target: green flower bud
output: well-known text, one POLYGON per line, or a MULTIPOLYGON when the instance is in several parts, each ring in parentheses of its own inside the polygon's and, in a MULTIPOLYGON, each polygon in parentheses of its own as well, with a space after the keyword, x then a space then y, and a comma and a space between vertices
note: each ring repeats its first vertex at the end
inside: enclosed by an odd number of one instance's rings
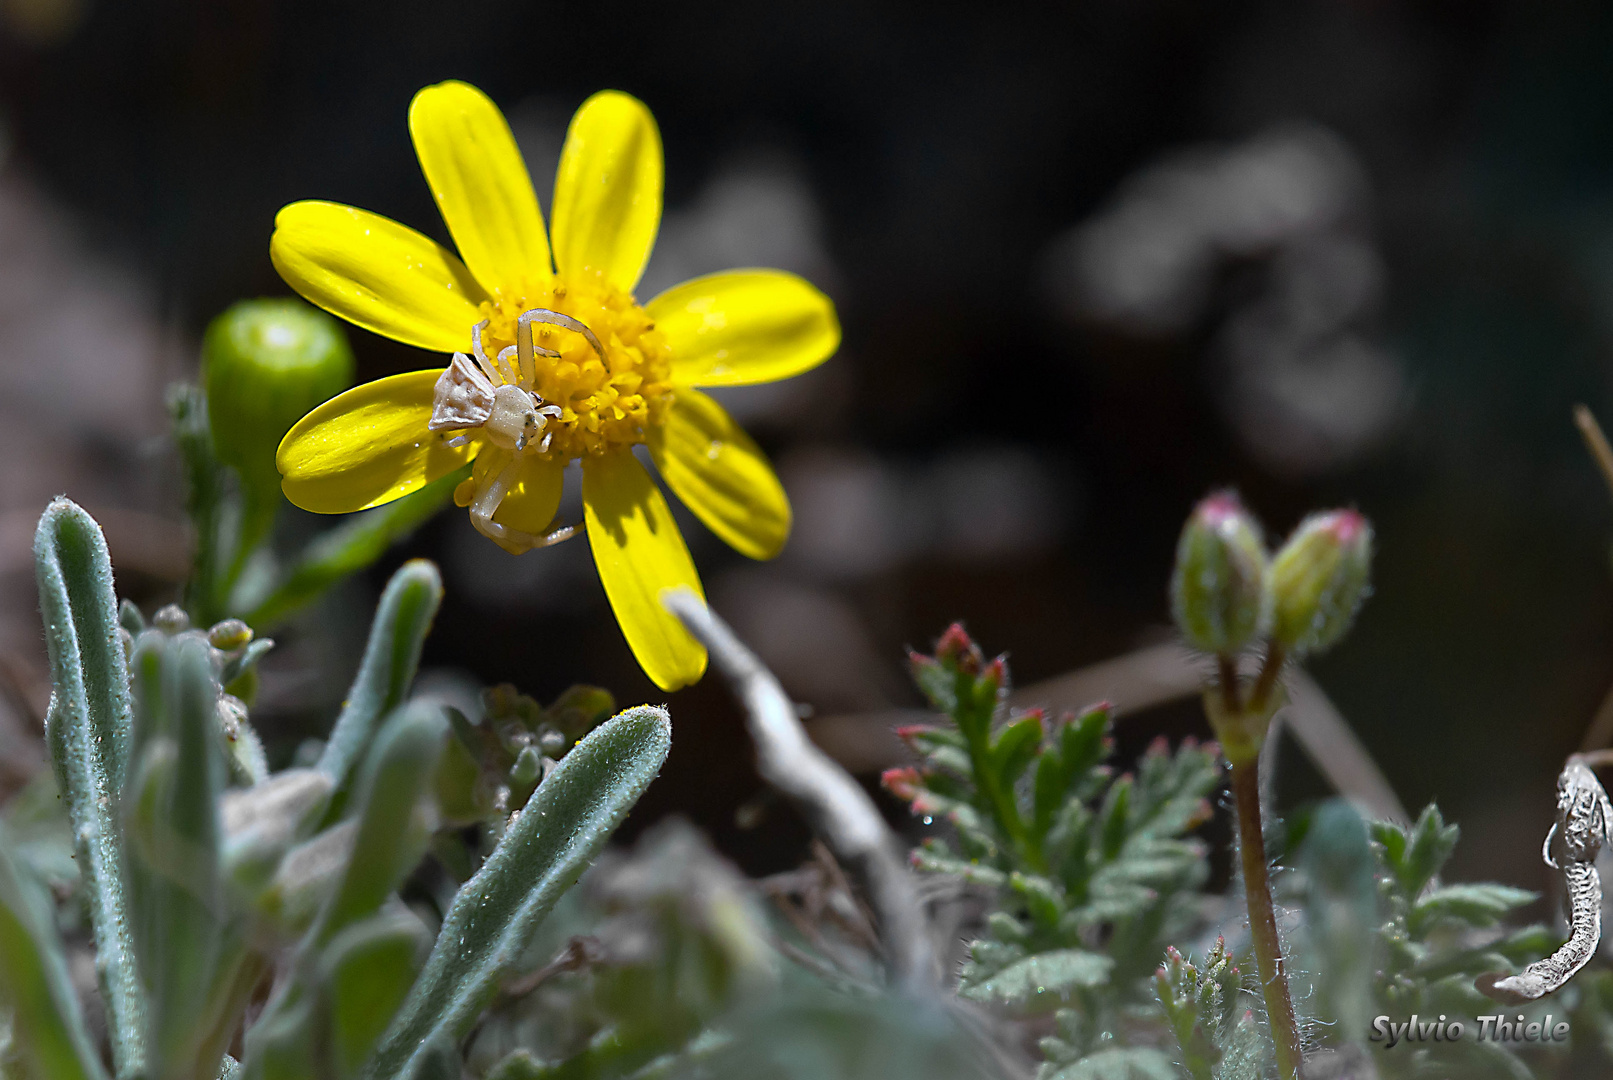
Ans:
POLYGON ((355 363, 344 333, 333 317, 296 299, 261 299, 237 302, 211 322, 202 341, 202 361, 211 432, 218 458, 236 469, 247 489, 279 491, 279 476, 274 464, 275 451, 286 432, 308 411, 351 385, 355 363))
POLYGON ((1231 491, 1210 495, 1196 506, 1179 539, 1171 586, 1173 617, 1187 641, 1200 650, 1221 655, 1235 654, 1261 635, 1268 626, 1272 607, 1267 581, 1268 560, 1259 525, 1231 491))
POLYGON ((1350 509, 1310 515, 1301 523, 1273 560, 1270 578, 1274 602, 1273 639, 1295 656, 1322 652, 1340 640, 1349 629, 1361 603, 1368 594, 1373 535, 1370 523, 1360 514, 1350 509))

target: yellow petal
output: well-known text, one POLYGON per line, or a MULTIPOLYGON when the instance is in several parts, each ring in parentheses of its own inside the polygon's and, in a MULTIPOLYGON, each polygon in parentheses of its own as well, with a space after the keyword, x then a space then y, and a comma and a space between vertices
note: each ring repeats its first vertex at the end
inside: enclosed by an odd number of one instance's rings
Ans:
POLYGON ((630 451, 583 458, 583 497, 587 533, 605 591, 629 645, 647 675, 664 691, 696 682, 704 672, 707 658, 705 650, 659 602, 662 590, 684 585, 703 595, 694 565, 662 494, 630 451))
POLYGON ((757 559, 771 559, 779 553, 790 531, 791 513, 789 501, 773 469, 759 448, 714 399, 692 388, 679 388, 667 424, 653 431, 648 443, 656 464, 667 484, 712 531, 744 555, 757 559))
POLYGON ((409 123, 415 149, 432 194, 465 263, 488 293, 526 291, 528 282, 546 281, 551 275, 549 249, 540 209, 525 165, 505 117, 485 94, 469 84, 452 80, 422 89, 410 104, 409 123))
POLYGON ((526 533, 540 534, 547 530, 554 518, 562 493, 564 465, 560 462, 534 456, 517 458, 515 475, 493 517, 495 522, 526 533))
POLYGON ((636 286, 652 249, 662 210, 663 160, 659 131, 649 110, 638 100, 618 91, 603 91, 590 97, 573 117, 564 144, 556 178, 552 211, 552 237, 556 268, 563 276, 582 277, 591 272, 602 274, 607 281, 629 292, 636 286))
POLYGON ((674 384, 698 386, 742 385, 774 381, 803 373, 832 355, 840 343, 840 329, 832 301, 799 276, 775 270, 735 270, 704 276, 675 286, 646 303, 645 311, 665 335, 672 353, 674 384))
POLYGON ((399 498, 456 469, 475 456, 483 445, 479 439, 457 449, 445 445, 454 432, 434 433, 427 430, 438 369, 396 375, 355 387, 320 405, 291 428, 277 449, 276 464, 284 478, 282 488, 292 504, 316 513, 343 513, 370 508, 399 498))
POLYGON ((308 200, 288 205, 278 213, 270 247, 271 260, 284 280, 305 298, 341 318, 395 340, 439 352, 464 351, 472 328, 481 318, 477 307, 486 294, 458 257, 428 238, 382 216, 335 203, 308 200))

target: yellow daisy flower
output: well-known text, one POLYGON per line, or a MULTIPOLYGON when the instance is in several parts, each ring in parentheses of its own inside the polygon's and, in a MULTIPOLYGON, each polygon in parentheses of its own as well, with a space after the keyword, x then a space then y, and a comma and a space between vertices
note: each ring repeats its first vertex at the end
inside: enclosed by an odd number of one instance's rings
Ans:
POLYGON ((663 162, 658 126, 642 102, 613 90, 593 95, 573 117, 561 155, 547 233, 532 183, 505 118, 481 90, 450 81, 420 91, 409 108, 410 131, 423 172, 461 257, 405 226, 360 209, 322 201, 295 202, 278 213, 269 253, 280 275, 303 297, 346 320, 396 340, 453 356, 447 367, 396 375, 354 388, 316 408, 289 430, 276 455, 287 499, 310 512, 345 513, 385 504, 473 461, 472 473, 454 493, 478 530, 515 554, 556 542, 585 527, 605 590, 628 643, 651 680, 667 691, 697 680, 705 670, 706 652, 658 602, 663 588, 699 588, 698 576, 663 496, 632 451, 645 443, 663 479, 713 532, 750 558, 776 556, 790 529, 790 504, 766 457, 702 387, 764 383, 805 372, 833 354, 841 337, 833 305, 820 291, 795 275, 769 270, 733 270, 687 281, 640 305, 633 295, 655 239, 662 208, 663 162), (564 465, 581 459, 584 523, 555 526, 564 465))

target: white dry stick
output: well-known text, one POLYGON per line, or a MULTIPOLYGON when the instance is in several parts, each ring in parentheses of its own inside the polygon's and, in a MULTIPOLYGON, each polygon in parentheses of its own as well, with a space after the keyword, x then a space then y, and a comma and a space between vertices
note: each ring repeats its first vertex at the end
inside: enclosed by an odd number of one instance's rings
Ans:
POLYGON ((916 886, 900 854, 900 844, 863 787, 807 737, 794 705, 770 671, 690 589, 664 589, 660 600, 706 648, 744 706, 761 776, 796 803, 841 859, 862 877, 883 932, 893 973, 907 988, 930 993, 938 983, 938 968, 916 886))
POLYGON ((1595 860, 1613 825, 1613 805, 1589 765, 1601 755, 1571 755, 1559 777, 1557 815, 1541 849, 1545 863, 1563 874, 1570 905, 1570 938, 1553 954, 1526 967, 1523 972, 1511 977, 1489 972, 1475 979, 1476 988, 1495 1000, 1511 1003, 1535 1000, 1564 986, 1595 954, 1600 937, 1602 891, 1595 860))

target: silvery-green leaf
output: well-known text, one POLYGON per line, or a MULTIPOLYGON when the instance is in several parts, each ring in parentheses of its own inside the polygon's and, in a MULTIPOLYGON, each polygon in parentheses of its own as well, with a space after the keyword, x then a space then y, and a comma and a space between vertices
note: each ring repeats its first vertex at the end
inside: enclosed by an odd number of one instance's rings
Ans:
POLYGON ((52 912, 49 897, 39 883, 27 880, 13 856, 7 831, 0 827, 0 1012, 10 1013, 12 1050, 30 1064, 37 1075, 55 1080, 105 1080, 106 1075, 84 1023, 52 912))
POLYGON ((144 1000, 120 872, 125 856, 116 805, 127 767, 132 712, 127 668, 109 557, 99 526, 79 507, 63 497, 52 502, 40 519, 34 546, 37 582, 53 689, 45 730, 59 789, 67 803, 95 939, 98 969, 115 1069, 121 1076, 136 1073, 144 1066, 144 1000))
POLYGON ((424 560, 410 560, 393 575, 380 600, 360 668, 316 767, 330 775, 338 794, 331 815, 339 814, 354 771, 365 755, 383 719, 403 701, 416 672, 423 643, 442 599, 442 584, 436 566, 424 560))
POLYGON ((367 1078, 401 1080, 421 1076, 433 1046, 457 1044, 518 960, 533 932, 561 895, 576 881, 659 770, 670 747, 670 722, 664 710, 646 706, 624 711, 585 737, 540 785, 476 875, 460 888, 422 973, 364 1073, 367 1078))
POLYGON ((1009 965, 989 978, 960 991, 960 995, 970 1000, 997 1005, 1019 1012, 1036 1013, 1050 1011, 1068 1003, 1076 990, 1100 986, 1107 981, 1114 962, 1107 956, 1076 949, 1060 949, 1032 955, 1009 965))

